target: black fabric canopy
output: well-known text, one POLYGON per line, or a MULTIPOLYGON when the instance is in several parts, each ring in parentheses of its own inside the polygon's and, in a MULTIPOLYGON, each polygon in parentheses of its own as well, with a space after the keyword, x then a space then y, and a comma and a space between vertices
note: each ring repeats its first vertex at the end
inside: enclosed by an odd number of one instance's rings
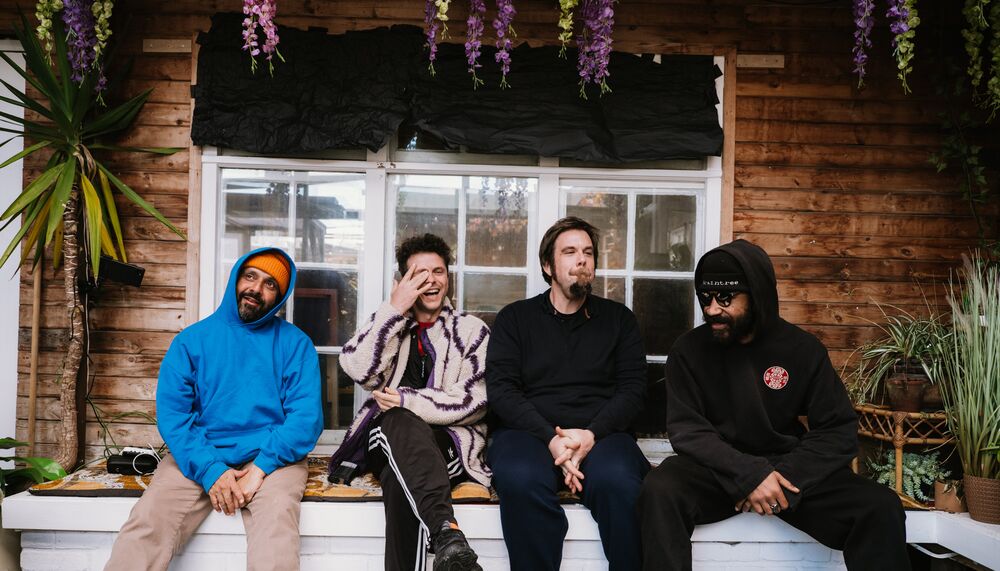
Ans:
POLYGON ((461 44, 440 44, 434 77, 428 71, 423 32, 412 25, 330 35, 318 29, 279 28, 281 52, 286 61, 276 63, 272 77, 266 66, 251 75, 248 54, 242 50, 241 14, 217 14, 210 31, 201 35, 192 137, 196 145, 212 145, 264 154, 292 155, 329 149, 365 147, 374 151, 385 145, 405 120, 454 148, 462 146, 478 152, 527 154, 611 163, 721 155, 723 136, 718 119, 715 79, 721 74, 709 56, 664 56, 660 64, 650 58, 614 52, 610 64, 612 92, 600 97, 596 87, 587 88, 588 99, 580 98, 575 49, 561 60, 555 47, 533 48, 523 44, 513 50, 508 89, 499 89, 500 75, 491 46, 482 48, 480 77, 486 82, 474 91, 461 44))

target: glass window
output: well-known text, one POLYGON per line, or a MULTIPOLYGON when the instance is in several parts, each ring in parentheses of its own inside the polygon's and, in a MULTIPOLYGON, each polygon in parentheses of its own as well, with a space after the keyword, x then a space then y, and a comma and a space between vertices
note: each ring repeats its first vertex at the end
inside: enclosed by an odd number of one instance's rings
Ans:
MULTIPOLYGON (((426 232, 441 236, 452 248, 449 296, 457 307, 492 324, 497 312, 507 304, 545 290, 537 259, 537 247, 546 229, 563 214, 583 217, 601 230, 594 294, 629 305, 636 314, 648 357, 648 403, 634 425, 639 434, 657 438, 664 436, 665 392, 662 369, 672 342, 698 322, 700 312, 693 295, 693 264, 706 247, 708 188, 717 188, 719 177, 706 171, 686 171, 683 183, 671 171, 635 173, 636 165, 622 171, 547 159, 472 154, 461 150, 447 150, 415 129, 378 155, 332 157, 316 160, 209 156, 202 160, 216 170, 220 203, 213 229, 218 241, 206 241, 201 253, 215 273, 216 304, 221 298, 233 263, 249 250, 266 246, 280 247, 293 255, 298 268, 297 287, 283 314, 307 334, 319 352, 325 427, 332 430, 320 442, 335 444, 365 396, 337 365, 341 348, 363 321, 388 296, 396 269, 395 248, 403 239, 426 232), (252 167, 227 166, 234 160, 252 167)), ((210 310, 202 299, 202 316, 210 310)))
POLYGON ((319 351, 326 428, 344 428, 350 422, 354 404, 354 384, 337 369, 337 356, 343 343, 353 335, 358 323, 359 270, 363 255, 365 174, 361 173, 344 173, 223 168, 221 172, 222 202, 219 214, 223 219, 220 241, 216 298, 221 300, 233 264, 245 253, 259 247, 279 247, 292 255, 297 267, 297 283, 293 297, 286 305, 283 314, 308 335, 319 351))
POLYGON ((661 436, 664 429, 665 390, 662 384, 662 371, 666 356, 675 340, 694 326, 696 318, 693 287, 694 253, 698 251, 698 195, 704 193, 704 186, 672 184, 658 188, 602 186, 587 182, 564 181, 561 187, 565 214, 582 217, 602 231, 594 293, 627 304, 636 315, 647 356, 649 368, 646 409, 636 423, 636 429, 644 436, 661 436))
POLYGON ((457 307, 470 312, 491 323, 497 311, 505 305, 527 296, 529 248, 529 226, 533 216, 539 179, 530 177, 452 176, 418 174, 398 174, 389 176, 390 196, 395 196, 395 233, 387 252, 387 264, 396 272, 395 247, 409 237, 426 233, 436 234, 448 243, 453 252, 451 293, 457 307))

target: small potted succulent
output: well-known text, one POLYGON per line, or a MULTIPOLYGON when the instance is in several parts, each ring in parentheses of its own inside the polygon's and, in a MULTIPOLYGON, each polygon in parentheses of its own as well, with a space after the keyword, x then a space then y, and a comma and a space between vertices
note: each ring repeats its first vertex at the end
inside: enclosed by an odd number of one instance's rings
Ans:
MULTIPOLYGON (((909 452, 903 453, 902 472, 902 492, 913 499, 927 503, 932 501, 933 486, 937 481, 947 479, 952 473, 948 470, 944 469, 939 458, 939 451, 925 453, 909 452)), ((876 482, 895 488, 896 474, 895 450, 891 449, 868 461, 867 465, 871 475, 876 482)))

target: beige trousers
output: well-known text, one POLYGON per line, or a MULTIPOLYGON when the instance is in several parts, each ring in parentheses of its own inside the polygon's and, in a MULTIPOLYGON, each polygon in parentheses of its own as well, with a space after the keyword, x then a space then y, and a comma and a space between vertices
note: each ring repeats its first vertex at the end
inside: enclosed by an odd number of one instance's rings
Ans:
MULTIPOLYGON (((149 487, 135 506, 116 539, 106 571, 165 570, 174 554, 178 552, 212 510, 210 498, 199 484, 185 477, 172 457, 168 456, 159 465, 149 487)), ((247 543, 247 569, 252 571, 295 570, 299 569, 299 552, 300 538, 298 529, 300 508, 308 473, 305 460, 276 470, 266 477, 252 500, 240 510, 246 531, 247 543)))

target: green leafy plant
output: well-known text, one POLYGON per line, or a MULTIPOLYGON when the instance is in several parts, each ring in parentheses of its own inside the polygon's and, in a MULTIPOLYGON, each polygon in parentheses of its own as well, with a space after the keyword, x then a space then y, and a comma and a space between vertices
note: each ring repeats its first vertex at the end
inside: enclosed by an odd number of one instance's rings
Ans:
POLYGON ((965 475, 992 478, 1000 478, 1000 456, 990 450, 1000 442, 1000 353, 997 349, 1000 345, 1000 268, 977 255, 973 257, 965 256, 958 277, 961 287, 956 283, 947 301, 951 307, 954 333, 943 354, 943 374, 939 384, 950 431, 956 440, 955 444, 965 475))
MULTIPOLYGON (((0 455, 0 463, 14 462, 14 468, 0 468, 0 499, 17 491, 23 482, 30 481, 39 483, 64 477, 66 473, 60 465, 52 459, 41 457, 24 457, 4 455, 0 455)), ((0 438, 0 449, 28 446, 28 443, 17 441, 11 438, 0 438)))
POLYGON ((920 368, 934 384, 940 377, 940 354, 950 335, 950 330, 941 316, 929 311, 929 317, 920 317, 893 306, 874 303, 884 317, 884 322, 871 322, 883 332, 880 337, 861 346, 857 351, 860 355, 859 365, 847 375, 849 388, 853 401, 859 404, 872 403, 881 404, 884 382, 898 368, 920 368), (891 315, 885 310, 886 306, 895 309, 899 313, 891 315))
MULTIPOLYGON (((932 500, 934 481, 944 480, 950 476, 951 472, 943 468, 939 459, 939 453, 935 451, 930 453, 903 453, 902 469, 902 489, 905 494, 919 501, 928 502, 932 500)), ((891 449, 868 461, 867 466, 876 482, 895 488, 896 469, 895 450, 891 449)))
POLYGON ((28 183, 0 217, 6 226, 19 218, 22 225, 0 257, 0 265, 6 263, 17 245, 23 241, 22 265, 32 254, 36 267, 45 249, 51 249, 53 265, 63 265, 70 336, 59 383, 62 426, 58 440, 62 446, 55 460, 68 469, 75 463, 77 445, 76 422, 76 376, 84 354, 83 337, 85 308, 80 299, 78 284, 85 276, 97 276, 102 253, 126 261, 121 225, 114 198, 119 192, 179 235, 184 235, 149 203, 112 173, 95 153, 102 151, 172 154, 180 149, 122 147, 104 142, 130 127, 152 91, 147 90, 115 107, 105 107, 98 97, 97 88, 101 82, 102 66, 92 66, 73 79, 74 72, 67 57, 67 41, 61 18, 51 18, 52 40, 55 50, 52 64, 24 15, 15 33, 23 49, 26 66, 22 67, 1 51, 0 57, 40 94, 35 98, 5 82, 1 82, 13 96, 0 99, 25 110, 25 117, 0 112, 0 132, 12 135, 5 143, 19 137, 25 137, 26 148, 2 164, 0 169, 35 153, 47 158, 41 174, 28 183))

